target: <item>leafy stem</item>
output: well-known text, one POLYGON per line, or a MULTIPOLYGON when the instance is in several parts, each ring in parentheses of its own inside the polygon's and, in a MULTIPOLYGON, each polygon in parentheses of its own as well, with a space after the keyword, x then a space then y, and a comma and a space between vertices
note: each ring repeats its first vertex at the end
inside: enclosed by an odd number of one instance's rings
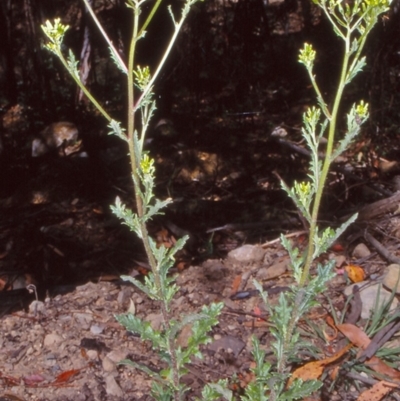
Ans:
MULTIPOLYGON (((338 115, 345 87, 365 65, 365 58, 360 57, 368 35, 375 24, 379 15, 388 10, 388 4, 386 0, 356 0, 353 7, 346 4, 344 8, 341 2, 336 0, 330 0, 327 8, 327 0, 314 0, 322 8, 330 21, 336 34, 344 40, 344 52, 339 80, 333 104, 332 113, 328 110, 314 77, 312 71, 316 54, 311 45, 305 44, 304 49, 300 51, 299 61, 305 65, 311 79, 318 101, 325 116, 326 120, 321 127, 321 132, 317 139, 316 132, 316 125, 320 117, 320 112, 314 108, 309 110, 304 116, 305 127, 303 133, 311 151, 311 158, 310 165, 312 184, 300 183, 295 183, 294 189, 284 188, 292 198, 309 223, 309 239, 304 260, 286 241, 285 246, 290 255, 298 286, 293 292, 291 317, 287 327, 280 331, 283 338, 283 351, 278 366, 278 370, 281 374, 285 373, 288 354, 292 348, 294 332, 298 319, 312 305, 312 300, 318 293, 317 288, 321 291, 325 282, 322 278, 318 285, 313 287, 313 280, 310 281, 310 269, 316 258, 356 219, 355 215, 335 231, 328 228, 323 233, 319 233, 318 226, 318 216, 323 192, 331 164, 338 155, 343 152, 358 133, 361 125, 368 116, 368 106, 361 102, 358 106, 353 106, 348 115, 347 132, 334 151, 338 115), (328 125, 327 145, 323 162, 320 164, 318 153, 319 140, 324 133, 326 125, 328 125), (344 28, 345 33, 340 29, 339 25, 344 28), (340 15, 336 13, 337 9, 340 15)), ((319 275, 324 275, 327 281, 329 275, 328 269, 322 274, 322 269, 319 275)))
POLYGON ((52 24, 46 20, 46 24, 41 26, 45 34, 49 38, 50 42, 45 45, 47 49, 56 55, 79 87, 92 103, 110 123, 112 119, 110 115, 106 112, 81 81, 80 78, 77 66, 78 63, 70 50, 68 59, 65 58, 61 50, 61 45, 65 34, 69 27, 60 23, 60 19, 55 19, 54 24, 52 24))

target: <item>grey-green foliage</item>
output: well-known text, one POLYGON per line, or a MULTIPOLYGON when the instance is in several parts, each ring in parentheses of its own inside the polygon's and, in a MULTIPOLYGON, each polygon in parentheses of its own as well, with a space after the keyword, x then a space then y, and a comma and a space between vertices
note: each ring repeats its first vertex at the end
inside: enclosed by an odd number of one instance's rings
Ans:
MULTIPOLYGON (((304 252, 294 247, 282 236, 282 243, 289 253, 295 282, 286 293, 281 294, 275 306, 270 305, 267 295, 259 284, 255 282, 270 314, 271 332, 274 338, 271 345, 277 363, 267 362, 257 340, 253 338, 253 355, 257 365, 254 369, 255 380, 248 385, 242 399, 248 401, 294 400, 304 398, 320 387, 320 382, 295 380, 288 389, 286 384, 290 369, 290 362, 304 345, 300 338, 297 323, 317 302, 317 296, 325 290, 327 281, 332 277, 333 261, 323 265, 317 264, 315 274, 310 274, 316 258, 326 251, 330 246, 356 218, 355 216, 335 230, 328 228, 320 231, 317 221, 323 191, 331 163, 347 149, 368 117, 368 106, 362 102, 353 106, 347 116, 347 131, 341 140, 336 140, 338 115, 344 89, 365 66, 366 60, 361 55, 368 35, 382 13, 388 10, 390 0, 356 0, 346 3, 341 0, 312 0, 322 9, 332 25, 334 32, 344 41, 344 53, 341 72, 332 108, 323 97, 313 73, 316 52, 309 43, 300 52, 299 60, 306 68, 317 97, 318 108, 310 108, 303 117, 304 126, 302 133, 310 150, 309 181, 295 182, 292 188, 281 184, 309 224, 309 242, 304 252), (325 154, 321 157, 320 146, 323 137, 327 142, 325 154)), ((133 213, 118 199, 112 209, 115 214, 134 232, 142 239, 151 269, 143 283, 131 277, 122 277, 134 284, 151 298, 159 303, 163 318, 161 330, 154 330, 150 324, 131 314, 117 316, 117 320, 129 330, 140 335, 144 341, 150 341, 154 349, 158 351, 165 366, 159 373, 132 361, 123 361, 128 365, 141 369, 153 378, 152 395, 157 401, 182 400, 187 389, 180 381, 192 357, 201 357, 200 346, 210 341, 207 332, 218 323, 218 316, 223 308, 221 303, 204 306, 200 313, 186 316, 177 321, 170 314, 173 297, 178 289, 173 277, 167 274, 173 263, 176 252, 182 248, 186 239, 181 239, 170 249, 157 245, 148 235, 146 224, 153 216, 160 213, 170 200, 161 201, 154 198, 154 162, 143 150, 145 134, 156 106, 153 97, 153 85, 161 70, 188 13, 197 0, 184 0, 180 20, 176 19, 170 8, 174 32, 160 63, 153 76, 147 67, 134 66, 134 58, 137 41, 143 39, 148 25, 162 0, 156 0, 145 22, 139 30, 140 9, 147 0, 127 0, 126 4, 133 12, 133 33, 127 67, 122 60, 98 21, 87 0, 83 0, 109 46, 112 58, 119 69, 126 75, 129 111, 127 129, 111 117, 80 81, 77 61, 72 51, 66 59, 61 48, 64 35, 68 28, 57 19, 52 25, 48 20, 42 28, 49 40, 45 47, 59 58, 83 92, 108 121, 111 132, 126 142, 129 148, 137 211, 133 213), (191 325, 191 334, 187 346, 183 347, 176 342, 179 333, 186 325, 191 325), (135 129, 135 112, 141 112, 141 128, 135 129), (136 101, 134 88, 139 91, 139 97, 136 101)), ((203 390, 201 399, 209 401, 221 398, 234 400, 226 379, 215 383, 209 383, 203 390)))
MULTIPOLYGON (((386 12, 390 3, 388 0, 356 0, 350 3, 345 3, 340 0, 314 0, 315 4, 322 8, 332 25, 335 32, 344 42, 344 53, 342 63, 342 70, 331 110, 322 95, 313 72, 316 53, 311 44, 305 44, 300 53, 299 60, 306 68, 315 91, 320 108, 312 107, 304 114, 302 134, 310 151, 310 158, 308 180, 303 182, 295 182, 292 188, 282 182, 282 187, 293 201, 310 227, 308 243, 304 251, 292 246, 291 242, 282 235, 281 240, 289 255, 295 283, 284 293, 280 294, 277 304, 272 306, 259 283, 253 283, 259 291, 269 313, 270 331, 274 338, 270 345, 277 363, 273 364, 265 360, 265 354, 260 348, 257 340, 253 338, 253 354, 256 364, 254 371, 255 379, 246 388, 242 401, 275 401, 303 399, 318 389, 322 384, 316 380, 306 381, 294 380, 288 389, 286 384, 289 376, 290 363, 301 349, 307 346, 300 338, 297 322, 317 303, 317 297, 326 290, 327 283, 333 276, 334 260, 323 264, 315 263, 316 259, 329 248, 357 217, 356 214, 335 230, 330 227, 320 230, 317 221, 323 191, 332 162, 345 151, 360 131, 361 125, 368 119, 368 105, 363 102, 352 106, 347 116, 347 129, 341 141, 336 139, 338 114, 344 89, 362 69, 367 61, 361 55, 367 37, 381 13, 386 12), (320 146, 323 138, 327 139, 325 153, 321 155, 320 146), (311 268, 315 266, 315 273, 311 275, 311 268)), ((228 400, 232 400, 232 394, 227 392, 222 381, 212 387, 208 386, 203 392, 203 398, 209 401, 222 397, 228 400)))
POLYGON ((120 363, 142 370, 154 379, 152 390, 154 396, 158 395, 162 393, 165 400, 170 400, 173 393, 178 391, 180 398, 188 389, 180 383, 177 389, 174 385, 173 376, 174 373, 170 350, 171 344, 176 349, 176 363, 179 379, 188 372, 186 367, 191 361, 193 357, 202 359, 202 354, 200 350, 200 345, 208 344, 211 340, 207 334, 213 326, 218 323, 218 317, 223 307, 223 303, 213 303, 208 306, 203 306, 200 313, 185 316, 179 321, 174 319, 170 319, 168 327, 164 325, 159 331, 152 328, 150 323, 142 320, 132 314, 127 314, 117 315, 116 318, 127 330, 140 335, 141 339, 150 341, 153 349, 158 351, 161 361, 165 362, 165 368, 159 372, 151 371, 147 366, 139 364, 130 360, 124 360, 120 363), (191 334, 188 339, 186 346, 182 346, 177 343, 177 337, 181 330, 188 325, 191 329, 191 334))
POLYGON ((133 361, 122 361, 127 365, 139 368, 153 378, 152 394, 155 399, 165 401, 173 399, 177 401, 182 400, 187 389, 181 382, 181 376, 187 372, 186 367, 193 357, 201 358, 200 346, 208 343, 210 339, 207 334, 218 322, 217 318, 223 306, 220 302, 203 307, 200 313, 183 316, 179 321, 173 318, 170 312, 173 298, 179 289, 174 278, 169 272, 174 263, 176 253, 184 247, 187 237, 181 238, 170 248, 156 244, 147 231, 147 224, 155 215, 160 214, 170 201, 156 199, 154 195, 155 179, 154 161, 143 149, 146 132, 156 107, 153 94, 153 86, 167 58, 191 8, 198 0, 185 0, 182 5, 180 19, 176 18, 170 6, 169 11, 174 30, 168 45, 154 74, 146 67, 134 66, 136 43, 145 37, 146 30, 162 0, 150 1, 151 8, 144 23, 140 26, 143 5, 149 0, 126 0, 126 6, 132 11, 133 29, 127 65, 122 60, 94 13, 88 0, 83 0, 93 20, 109 46, 111 57, 120 71, 127 77, 128 123, 126 129, 110 116, 80 80, 79 63, 72 51, 65 58, 62 46, 63 38, 69 27, 62 24, 58 18, 52 23, 48 21, 41 27, 49 40, 45 47, 58 57, 82 91, 107 120, 109 124, 110 134, 116 135, 128 145, 135 194, 136 212, 131 211, 118 197, 111 209, 143 242, 151 270, 142 282, 129 276, 121 277, 135 285, 159 305, 163 320, 160 330, 154 330, 149 323, 130 313, 117 316, 117 320, 129 330, 140 335, 143 341, 150 341, 165 365, 163 371, 155 372, 148 367, 137 364, 133 361), (186 346, 182 347, 177 342, 178 335, 183 328, 189 325, 192 329, 186 346), (135 127, 135 113, 141 114, 139 128, 135 127), (139 97, 135 99, 138 91, 139 97))

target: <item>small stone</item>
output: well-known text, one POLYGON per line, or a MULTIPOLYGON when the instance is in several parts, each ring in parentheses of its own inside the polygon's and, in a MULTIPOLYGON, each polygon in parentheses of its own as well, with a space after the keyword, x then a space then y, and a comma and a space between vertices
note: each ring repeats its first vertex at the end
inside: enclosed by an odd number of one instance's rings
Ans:
POLYGON ((389 289, 390 290, 395 290, 396 294, 400 294, 400 265, 396 264, 390 264, 385 270, 385 274, 383 280, 383 285, 389 289))
POLYGON ((124 396, 123 395, 123 391, 122 390, 115 380, 115 378, 111 375, 107 375, 105 378, 106 389, 106 393, 109 395, 120 397, 124 396))
POLYGON ((144 300, 141 296, 136 297, 136 301, 135 299, 136 304, 141 304, 145 301, 144 300))
POLYGON ((237 249, 233 250, 228 253, 228 258, 234 262, 243 263, 253 263, 262 261, 266 252, 261 246, 246 244, 237 249))
POLYGON ((282 261, 275 264, 271 266, 262 268, 257 272, 256 277, 258 280, 269 280, 278 277, 286 272, 286 271, 288 267, 289 261, 288 259, 283 261, 282 261))
POLYGON ((101 334, 104 330, 104 325, 98 324, 93 324, 90 328, 91 333, 95 335, 97 335, 101 334))
MULTIPOLYGON (((359 282, 359 283, 351 285, 345 288, 344 293, 347 296, 351 295, 353 290, 353 285, 358 285, 360 289, 360 295, 362 303, 362 309, 361 316, 363 319, 367 319, 371 317, 373 311, 378 307, 378 308, 383 304, 387 303, 391 296, 390 292, 384 289, 380 283, 371 285, 364 286, 368 282, 359 282), (379 302, 376 306, 378 296, 379 292, 379 302)), ((399 302, 395 297, 392 301, 390 308, 390 311, 393 311, 397 306, 399 302)))
POLYGON ((364 258, 370 255, 371 253, 371 252, 367 246, 363 243, 359 243, 354 249, 352 255, 354 258, 359 259, 364 258))
POLYGON ((342 255, 338 255, 333 253, 328 256, 329 260, 334 260, 335 262, 335 266, 336 268, 340 268, 344 263, 345 265, 346 260, 346 256, 342 255))
POLYGON ((103 358, 102 363, 103 370, 106 372, 111 372, 116 370, 116 363, 111 360, 110 360, 107 356, 103 358))
POLYGON ((89 313, 76 313, 74 316, 79 325, 80 325, 82 329, 87 330, 90 328, 90 323, 91 323, 93 319, 93 315, 89 313))
POLYGON ((50 333, 45 336, 43 345, 45 346, 43 347, 50 347, 55 346, 63 342, 64 340, 61 336, 55 333, 50 333))
POLYGON ((228 336, 224 336, 219 339, 214 341, 209 345, 208 344, 208 349, 209 349, 216 352, 220 349, 222 348, 231 353, 236 357, 237 357, 244 348, 247 345, 240 339, 232 336, 226 335, 228 336))
POLYGON ((88 350, 86 353, 89 359, 92 360, 98 360, 99 356, 98 351, 94 350, 88 350))
POLYGON ((146 316, 145 321, 150 322, 150 324, 153 330, 160 330, 163 321, 163 317, 161 313, 155 314, 157 313, 151 313, 146 316))
POLYGON ((117 350, 112 350, 114 351, 110 351, 106 356, 108 359, 115 363, 119 363, 122 360, 127 358, 128 353, 127 351, 117 350))
POLYGON ((129 296, 126 291, 122 290, 118 292, 117 300, 118 304, 122 305, 126 303, 129 298, 129 296))

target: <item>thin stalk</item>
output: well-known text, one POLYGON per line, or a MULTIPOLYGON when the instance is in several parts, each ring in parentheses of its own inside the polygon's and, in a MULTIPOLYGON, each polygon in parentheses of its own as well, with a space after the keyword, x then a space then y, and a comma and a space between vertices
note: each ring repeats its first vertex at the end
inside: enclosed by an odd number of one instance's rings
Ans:
POLYGON ((97 26, 99 30, 105 39, 107 43, 115 58, 118 59, 120 66, 124 71, 126 73, 127 73, 127 69, 124 62, 120 56, 118 52, 113 45, 111 41, 106 33, 103 28, 92 8, 89 3, 88 0, 83 0, 93 20, 97 26))
POLYGON ((73 79, 83 92, 93 104, 106 119, 110 122, 112 119, 110 115, 109 115, 92 95, 75 74, 75 71, 72 70, 68 64, 61 51, 60 50, 56 50, 56 54, 59 58, 63 65, 70 74, 73 79))
MULTIPOLYGON (((134 119, 136 110, 133 106, 134 102, 134 59, 138 34, 139 16, 139 10, 134 9, 134 24, 132 38, 129 52, 127 84, 128 82, 128 126, 127 130, 130 159, 134 185, 135 198, 138 216, 140 221, 140 229, 144 246, 159 294, 159 298, 163 300, 162 291, 162 286, 157 264, 156 260, 151 249, 147 228, 143 218, 144 216, 144 210, 143 201, 136 186, 140 184, 140 178, 137 171, 140 167, 140 160, 136 160, 136 154, 134 148, 134 143, 135 123, 134 119)), ((179 384, 179 372, 177 364, 177 359, 174 340, 169 337, 168 342, 170 355, 171 359, 174 389, 174 397, 175 401, 180 401, 179 384)), ((161 301, 161 310, 166 331, 170 332, 170 318, 165 301, 161 301)))
POLYGON ((181 18, 181 20, 177 25, 175 22, 175 30, 170 42, 164 54, 162 59, 158 65, 158 66, 149 83, 146 88, 143 92, 135 106, 135 111, 140 105, 142 100, 149 92, 151 90, 154 83, 156 79, 160 73, 166 60, 168 57, 173 47, 180 30, 184 22, 184 18, 181 18))
MULTIPOLYGON (((292 317, 288 326, 284 346, 284 350, 288 349, 298 317, 298 311, 304 296, 304 288, 308 280, 310 270, 314 257, 315 246, 314 237, 316 234, 318 213, 325 184, 332 160, 331 159, 333 149, 337 119, 347 75, 350 55, 350 45, 351 33, 348 32, 345 42, 345 51, 339 83, 329 124, 328 139, 325 157, 318 187, 316 191, 311 217, 309 232, 309 238, 306 258, 302 275, 300 279, 298 291, 295 299, 293 303, 293 308, 292 317)), ((278 366, 278 373, 285 373, 287 359, 286 352, 284 352, 283 357, 278 366)))
POLYGON ((325 116, 329 121, 331 118, 331 116, 326 104, 321 93, 318 85, 315 79, 315 77, 312 73, 312 71, 309 71, 309 75, 314 89, 317 94, 317 98, 320 99, 320 105, 325 116))
POLYGON ((329 122, 328 141, 325 156, 318 188, 317 188, 314 202, 312 210, 309 234, 309 240, 306 259, 303 272, 300 281, 299 286, 304 287, 308 279, 309 273, 313 259, 315 249, 314 238, 316 234, 317 220, 323 192, 330 166, 332 161, 331 158, 333 150, 337 119, 346 79, 348 69, 350 53, 350 34, 348 34, 345 43, 345 53, 343 61, 339 84, 332 111, 331 118, 329 122))
MULTIPOLYGON (((152 19, 156 12, 158 8, 162 1, 163 0, 157 0, 156 5, 155 3, 144 24, 143 25, 138 34, 138 38, 140 38, 152 19)), ((88 0, 84 0, 86 1, 88 0)))

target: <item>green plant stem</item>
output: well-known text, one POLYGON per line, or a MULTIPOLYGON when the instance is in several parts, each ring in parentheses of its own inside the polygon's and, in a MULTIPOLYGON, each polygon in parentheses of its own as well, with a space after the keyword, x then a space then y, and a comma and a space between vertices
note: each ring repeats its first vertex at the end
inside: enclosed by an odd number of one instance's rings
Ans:
MULTIPOLYGON (((350 53, 350 32, 345 39, 345 51, 339 83, 329 124, 328 139, 325 157, 316 193, 311 216, 307 254, 302 275, 299 284, 299 288, 293 306, 292 318, 289 323, 285 340, 284 349, 288 349, 298 318, 298 310, 304 295, 303 290, 308 281, 309 273, 314 257, 315 246, 314 237, 316 234, 318 213, 325 184, 331 163, 336 126, 336 122, 345 84, 348 68, 350 53)), ((286 366, 286 352, 278 366, 278 372, 284 373, 286 366)))
MULTIPOLYGON (((158 8, 162 1, 163 0, 157 0, 156 5, 155 3, 144 24, 143 25, 138 34, 138 38, 140 38, 144 32, 154 16, 158 8)), ((86 1, 88 0, 84 0, 86 1)))
MULTIPOLYGON (((146 225, 144 221, 144 208, 143 201, 136 186, 140 184, 140 178, 138 174, 138 169, 140 169, 140 160, 136 160, 136 154, 134 148, 135 122, 134 119, 135 115, 134 100, 134 59, 138 34, 139 16, 139 10, 134 8, 134 22, 132 38, 129 52, 127 84, 128 82, 128 130, 127 128, 129 150, 131 166, 134 184, 135 197, 137 212, 140 222, 140 229, 144 246, 159 294, 159 299, 165 299, 162 293, 162 286, 157 264, 156 260, 151 249, 150 242, 146 225)), ((180 401, 179 384, 179 373, 176 352, 174 344, 174 339, 168 338, 169 351, 171 359, 174 390, 174 397, 175 401, 180 401)), ((165 331, 170 332, 170 316, 165 301, 161 301, 161 309, 165 331)))
MULTIPOLYGON (((333 151, 337 119, 343 93, 346 82, 346 78, 349 70, 351 38, 351 32, 349 29, 345 39, 345 50, 337 93, 336 94, 329 124, 327 147, 320 178, 319 180, 311 215, 307 253, 303 271, 299 284, 299 288, 293 306, 292 318, 289 323, 285 341, 284 350, 288 349, 298 318, 298 309, 304 295, 304 288, 308 281, 310 269, 314 258, 315 245, 314 238, 317 231, 317 220, 323 192, 332 160, 331 158, 333 151)), ((286 366, 286 352, 278 365, 278 372, 284 373, 286 366)), ((355 65, 360 55, 358 51, 351 65, 355 65)))
POLYGON ((92 103, 106 119, 110 122, 112 119, 111 117, 103 108, 91 94, 76 75, 74 71, 72 71, 65 58, 60 50, 56 50, 56 54, 59 58, 63 65, 70 74, 76 83, 79 87, 92 103))
POLYGON ((119 62, 119 66, 124 69, 124 72, 127 73, 127 69, 124 62, 120 56, 118 52, 113 45, 111 41, 106 33, 103 28, 92 8, 89 3, 88 0, 83 0, 93 20, 97 26, 99 30, 105 39, 108 45, 114 56, 119 62))
POLYGON ((172 49, 181 28, 182 28, 185 19, 183 15, 179 23, 175 23, 175 28, 174 33, 164 54, 158 66, 149 83, 146 88, 141 95, 134 109, 136 110, 140 107, 142 99, 146 97, 151 90, 154 83, 161 71, 172 49))
POLYGON ((329 124, 327 147, 319 184, 316 193, 312 211, 309 235, 309 241, 306 260, 302 276, 300 282, 300 287, 302 287, 306 284, 313 259, 315 247, 314 238, 316 231, 318 214, 325 184, 329 171, 330 166, 332 162, 331 158, 333 151, 337 119, 339 110, 348 73, 352 70, 358 61, 366 41, 367 33, 365 33, 360 41, 359 47, 352 61, 350 68, 349 67, 351 51, 351 40, 352 30, 349 29, 344 41, 345 43, 345 53, 343 61, 339 84, 335 99, 329 124))
POLYGON ((317 98, 320 99, 320 102, 319 102, 323 112, 326 118, 329 120, 331 119, 331 116, 327 106, 320 91, 319 87, 315 79, 315 77, 312 73, 312 71, 309 71, 309 76, 314 89, 317 94, 317 98))

